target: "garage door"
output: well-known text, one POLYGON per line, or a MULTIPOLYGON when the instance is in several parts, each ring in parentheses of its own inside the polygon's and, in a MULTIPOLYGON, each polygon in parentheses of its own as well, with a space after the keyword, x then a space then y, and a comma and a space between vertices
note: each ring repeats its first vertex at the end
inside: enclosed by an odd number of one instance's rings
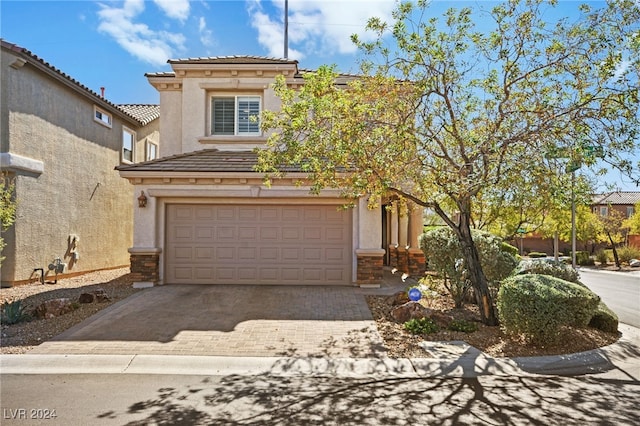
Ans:
POLYGON ((278 206, 266 205, 167 205, 165 283, 240 284, 334 284, 347 285, 351 283, 351 212, 338 210, 335 205, 278 206))

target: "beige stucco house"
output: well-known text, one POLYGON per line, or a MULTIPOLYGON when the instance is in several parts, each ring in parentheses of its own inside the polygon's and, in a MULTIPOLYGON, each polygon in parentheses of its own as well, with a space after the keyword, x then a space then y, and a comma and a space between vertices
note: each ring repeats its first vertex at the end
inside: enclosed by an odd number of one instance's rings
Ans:
MULTIPOLYGON (((142 198, 145 206, 134 208, 134 240, 131 250, 131 270, 138 286, 161 284, 289 284, 378 285, 382 278, 384 264, 398 265, 400 270, 418 270, 425 262, 416 240, 422 231, 422 212, 418 208, 411 214, 399 216, 392 208, 368 209, 366 199, 360 200, 354 209, 339 209, 346 202, 334 190, 325 190, 319 195, 311 195, 308 187, 296 185, 305 175, 292 167, 284 179, 275 180, 270 188, 264 185, 263 175, 254 171, 256 160, 255 147, 265 147, 266 135, 262 133, 257 119, 262 110, 279 108, 279 101, 271 87, 277 74, 284 75, 293 88, 304 84, 297 61, 257 57, 238 56, 169 60, 173 72, 147 74, 148 81, 160 92, 160 132, 162 140, 159 159, 137 164, 119 166, 118 170, 135 188, 134 200, 142 198)), ((349 76, 343 76, 336 83, 342 85, 349 76)))
POLYGON ((7 245, 1 254, 6 257, 1 266, 2 286, 9 286, 43 279, 50 280, 69 275, 129 265, 128 249, 133 243, 133 188, 118 175, 115 166, 156 158, 158 152, 159 134, 159 105, 115 105, 26 49, 2 40, 1 44, 0 138, 1 177, 6 181, 14 183, 17 208, 15 224, 2 234, 7 245), (58 264, 54 270, 48 270, 51 264, 58 264))

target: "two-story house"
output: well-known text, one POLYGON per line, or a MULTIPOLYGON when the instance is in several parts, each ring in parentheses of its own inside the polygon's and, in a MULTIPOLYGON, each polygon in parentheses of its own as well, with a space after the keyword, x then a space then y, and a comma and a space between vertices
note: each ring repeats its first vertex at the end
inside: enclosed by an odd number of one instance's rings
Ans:
MULTIPOLYGON (((366 199, 359 200, 355 208, 344 210, 339 207, 346 203, 335 190, 324 190, 318 195, 310 195, 308 186, 297 184, 307 176, 299 170, 290 167, 285 178, 274 181, 270 188, 264 185, 264 175, 253 171, 256 160, 255 148, 265 147, 267 135, 261 131, 259 119, 262 110, 279 108, 279 100, 271 87, 276 75, 284 75, 293 88, 304 84, 298 61, 248 56, 168 60, 173 72, 147 74, 148 81, 160 92, 161 158, 143 163, 118 166, 121 176, 129 180, 135 188, 134 198, 141 200, 140 207, 134 208, 134 242, 131 248, 131 270, 138 286, 161 284, 292 284, 377 285, 381 281, 385 259, 392 259, 407 270, 409 264, 425 263, 416 241, 422 230, 422 212, 419 208, 409 215, 400 216, 392 209, 368 209, 366 199)), ((352 76, 342 76, 335 84, 342 84, 352 76)))
POLYGON ((6 286, 130 265, 128 248, 133 242, 133 187, 119 177, 116 166, 155 158, 158 154, 159 130, 159 105, 116 105, 24 48, 1 40, 0 82, 0 154, 2 179, 13 184, 17 209, 15 223, 2 235, 6 244, 1 270, 2 285, 6 286))
POLYGON ((613 211, 617 211, 625 218, 631 217, 634 213, 635 204, 640 203, 640 192, 626 191, 617 191, 603 194, 597 194, 593 196, 591 206, 594 213, 601 216, 608 216, 613 211))

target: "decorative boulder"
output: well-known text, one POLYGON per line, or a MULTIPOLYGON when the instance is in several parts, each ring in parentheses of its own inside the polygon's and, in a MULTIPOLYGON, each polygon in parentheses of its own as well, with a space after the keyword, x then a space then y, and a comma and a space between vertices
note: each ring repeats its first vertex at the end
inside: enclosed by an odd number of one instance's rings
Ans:
POLYGON ((60 316, 72 311, 74 308, 69 298, 60 298, 58 299, 53 299, 46 301, 42 303, 36 308, 34 312, 37 317, 44 318, 52 318, 60 316))
POLYGON ((391 296, 387 299, 388 303, 392 305, 392 306, 396 306, 404 304, 410 301, 408 294, 406 291, 398 291, 391 296))
POLYGON ((433 310, 426 308, 417 302, 411 301, 398 306, 397 306, 391 310, 391 316, 396 322, 400 323, 404 323, 412 319, 419 319, 429 317, 433 310))
POLYGON ((89 293, 82 293, 79 297, 79 303, 87 304, 90 303, 99 302, 97 303, 103 302, 110 301, 109 297, 103 289, 97 289, 89 293))

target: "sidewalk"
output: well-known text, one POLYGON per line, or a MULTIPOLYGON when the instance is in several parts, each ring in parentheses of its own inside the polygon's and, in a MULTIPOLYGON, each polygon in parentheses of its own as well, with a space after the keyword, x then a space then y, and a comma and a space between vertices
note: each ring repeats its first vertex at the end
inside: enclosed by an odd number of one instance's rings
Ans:
POLYGON ((595 377, 620 380, 640 381, 640 330, 621 323, 622 338, 614 344, 600 349, 569 355, 521 358, 492 358, 469 346, 449 344, 449 355, 438 358, 395 359, 391 358, 273 357, 249 357, 154 355, 102 355, 46 354, 0 355, 0 371, 4 374, 140 374, 225 375, 317 376, 348 377, 352 378, 392 376, 430 378, 435 377, 476 377, 484 375, 506 376, 559 375, 576 375, 591 374, 595 377))

